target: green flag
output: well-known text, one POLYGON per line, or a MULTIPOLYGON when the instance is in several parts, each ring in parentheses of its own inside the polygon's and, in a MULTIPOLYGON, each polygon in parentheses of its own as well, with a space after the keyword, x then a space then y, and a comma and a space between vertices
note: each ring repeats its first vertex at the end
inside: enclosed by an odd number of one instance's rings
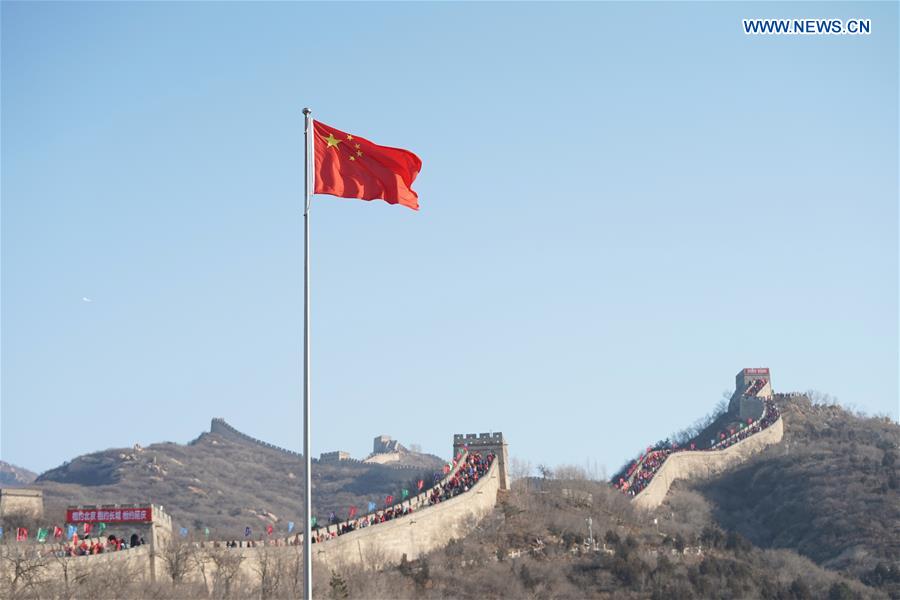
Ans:
POLYGON ((38 530, 37 537, 37 541, 41 543, 45 543, 48 533, 48 529, 46 528, 39 528, 38 530))
POLYGON ((103 534, 103 533, 107 527, 106 523, 104 522, 100 522, 99 525, 99 534, 103 534))
POLYGON ((311 516, 311 527, 316 527, 317 525, 317 519, 314 515, 312 518, 311 516))
POLYGON ((409 494, 409 490, 407 489, 402 489, 402 499, 404 499, 408 498, 409 494))
POLYGON ((204 533, 207 538, 209 537, 210 532, 208 527, 205 527, 204 529, 204 533))

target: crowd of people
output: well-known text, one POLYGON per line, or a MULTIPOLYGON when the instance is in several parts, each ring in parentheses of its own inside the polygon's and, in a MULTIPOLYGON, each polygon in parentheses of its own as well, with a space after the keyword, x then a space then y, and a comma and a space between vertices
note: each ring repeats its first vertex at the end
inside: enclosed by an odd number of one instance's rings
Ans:
MULTIPOLYGON (((462 455, 445 480, 436 484, 427 494, 427 505, 433 505, 449 499, 470 490, 489 470, 495 458, 493 452, 483 456, 475 451, 462 455)), ((316 529, 313 533, 312 543, 321 543, 348 533, 406 516, 421 508, 412 502, 405 502, 400 504, 338 524, 334 528, 316 529)), ((436 479, 440 481, 440 476, 436 474, 436 479)))
POLYGON ((111 535, 107 536, 105 540, 102 537, 92 538, 89 534, 79 541, 76 536, 71 542, 64 545, 61 552, 65 556, 78 556, 93 555, 105 553, 121 551, 140 546, 145 543, 144 538, 135 533, 128 540, 124 536, 118 537, 111 535))
MULTIPOLYGON (((622 473, 614 477, 613 487, 630 496, 635 496, 648 486, 667 458, 673 453, 685 451, 698 451, 698 441, 694 440, 683 446, 676 444, 661 445, 657 447, 650 447, 622 473)), ((762 415, 756 420, 749 418, 744 422, 736 422, 718 434, 718 440, 711 439, 708 446, 699 451, 712 451, 725 449, 768 427, 779 419, 779 412, 773 400, 764 398, 762 415)))

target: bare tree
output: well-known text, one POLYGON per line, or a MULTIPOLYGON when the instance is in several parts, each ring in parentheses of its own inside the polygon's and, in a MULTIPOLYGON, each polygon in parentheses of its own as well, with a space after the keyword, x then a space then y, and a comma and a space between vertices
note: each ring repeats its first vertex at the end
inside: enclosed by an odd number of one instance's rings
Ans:
POLYGON ((2 585, 0 591, 4 592, 4 596, 12 599, 24 596, 26 592, 32 593, 42 584, 48 562, 47 558, 42 556, 33 548, 21 549, 3 545, 0 549, 0 581, 2 585))
POLYGON ((245 557, 236 549, 220 548, 211 548, 207 554, 215 568, 213 576, 213 597, 222 599, 231 597, 232 592, 237 586, 239 582, 240 566, 245 557))
POLYGON ((173 587, 182 582, 187 574, 191 569, 195 559, 195 554, 192 544, 186 543, 180 540, 173 540, 163 548, 159 555, 166 567, 168 575, 171 579, 173 587))

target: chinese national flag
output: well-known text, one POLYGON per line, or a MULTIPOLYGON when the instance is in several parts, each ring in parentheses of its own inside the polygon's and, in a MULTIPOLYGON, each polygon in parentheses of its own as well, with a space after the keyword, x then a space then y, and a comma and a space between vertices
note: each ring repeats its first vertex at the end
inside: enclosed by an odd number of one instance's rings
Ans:
POLYGON ((368 200, 381 199, 393 204, 400 204, 418 211, 418 196, 411 187, 421 168, 422 163, 418 156, 407 150, 378 145, 363 138, 346 133, 318 121, 314 121, 315 193, 368 200))

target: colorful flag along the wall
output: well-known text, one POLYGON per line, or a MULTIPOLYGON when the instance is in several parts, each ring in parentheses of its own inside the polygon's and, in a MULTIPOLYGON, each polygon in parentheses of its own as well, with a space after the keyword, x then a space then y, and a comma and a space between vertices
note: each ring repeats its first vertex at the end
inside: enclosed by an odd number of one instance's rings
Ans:
POLYGON ((424 484, 424 480, 420 479, 417 483, 417 488, 420 492, 423 488, 424 484))
POLYGON ((42 543, 46 542, 46 541, 49 531, 47 528, 39 528, 37 534, 37 542, 42 543))
POLYGON ((53 535, 54 539, 58 539, 62 538, 63 532, 62 528, 58 526, 54 526, 53 535))
POLYGON ((293 521, 289 521, 288 524, 288 533, 290 533, 294 530, 295 524, 293 521))
POLYGON ((266 533, 271 536, 273 532, 273 526, 270 524, 266 526, 266 533))
POLYGON ((407 489, 402 489, 401 492, 401 499, 405 499, 408 498, 409 494, 409 490, 407 489))
POLYGON ((67 528, 66 538, 70 540, 72 539, 75 534, 78 528, 74 525, 68 525, 67 528))
POLYGON ((249 526, 245 528, 244 534, 246 538, 247 537, 251 535, 251 529, 249 526))
POLYGON ((377 505, 375 502, 370 501, 368 503, 368 512, 376 511, 377 505))
POLYGON ((390 506, 393 502, 393 497, 392 495, 388 495, 385 500, 385 504, 386 506, 390 506))
POLYGON ((28 537, 28 533, 27 528, 17 528, 16 535, 16 542, 26 541, 28 537))
POLYGON ((84 528, 84 534, 88 536, 91 532, 92 528, 92 524, 90 523, 84 523, 83 530, 84 528))
POLYGON ((181 527, 180 530, 180 536, 183 537, 187 537, 188 533, 188 529, 184 527, 181 527))
POLYGON ((310 518, 311 523, 311 527, 316 527, 317 525, 317 517, 314 516, 310 518))
POLYGON ((349 519, 353 519, 357 512, 357 508, 355 506, 351 506, 349 509, 349 519))
POLYGON ((102 535, 106 529, 108 525, 104 522, 100 522, 98 525, 99 533, 99 535, 102 535))

